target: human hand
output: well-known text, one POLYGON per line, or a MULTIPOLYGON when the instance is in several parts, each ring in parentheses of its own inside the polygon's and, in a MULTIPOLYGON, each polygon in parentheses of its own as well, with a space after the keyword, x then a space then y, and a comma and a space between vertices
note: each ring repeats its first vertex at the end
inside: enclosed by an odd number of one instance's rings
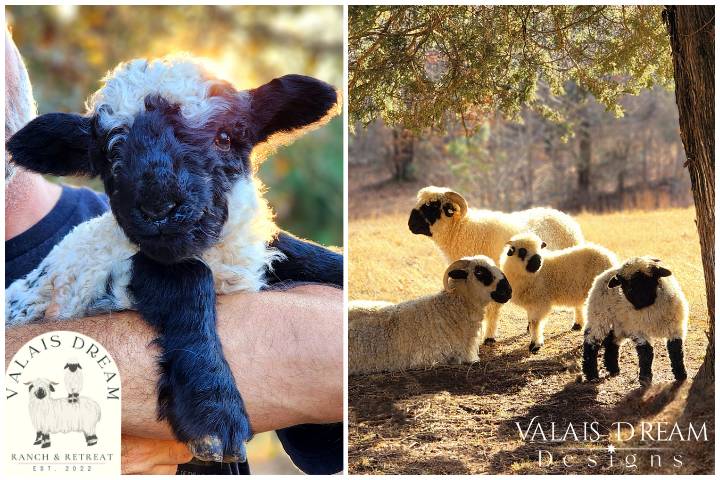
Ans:
POLYGON ((185 444, 172 440, 163 440, 146 438, 127 435, 122 435, 121 458, 121 468, 122 474, 139 474, 174 475, 179 464, 187 463, 192 459, 192 455, 185 444))

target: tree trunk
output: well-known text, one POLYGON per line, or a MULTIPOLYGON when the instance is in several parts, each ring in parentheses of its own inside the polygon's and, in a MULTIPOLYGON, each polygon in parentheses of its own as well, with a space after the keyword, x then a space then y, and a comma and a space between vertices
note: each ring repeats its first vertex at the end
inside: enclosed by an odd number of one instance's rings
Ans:
POLYGON ((701 388, 714 381, 714 203, 714 6, 668 6, 663 13, 670 37, 674 69, 676 102, 678 107, 681 136, 685 149, 696 211, 705 281, 709 319, 707 336, 709 341, 705 359, 695 379, 695 386, 701 388))
POLYGON ((590 179, 591 169, 592 147, 592 142, 590 130, 590 124, 587 118, 583 118, 580 123, 578 132, 579 144, 578 169, 578 199, 581 206, 589 205, 590 200, 590 179))
POLYGON ((395 128, 393 131, 393 147, 391 164, 395 181, 403 181, 411 179, 410 167, 414 158, 414 135, 411 131, 401 128, 395 128))

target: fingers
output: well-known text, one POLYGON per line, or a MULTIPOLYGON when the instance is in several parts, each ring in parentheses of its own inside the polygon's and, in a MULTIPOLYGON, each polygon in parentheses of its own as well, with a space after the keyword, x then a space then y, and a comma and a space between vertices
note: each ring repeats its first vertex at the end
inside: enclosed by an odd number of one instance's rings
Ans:
POLYGON ((162 440, 122 435, 121 466, 122 474, 174 474, 178 464, 186 463, 192 459, 192 455, 184 444, 173 440, 162 440))

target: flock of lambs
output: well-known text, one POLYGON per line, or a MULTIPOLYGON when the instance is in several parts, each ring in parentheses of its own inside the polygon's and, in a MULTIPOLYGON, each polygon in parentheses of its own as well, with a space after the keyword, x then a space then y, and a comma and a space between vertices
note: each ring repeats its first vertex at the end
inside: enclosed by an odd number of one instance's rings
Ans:
POLYGON ((634 342, 639 358, 639 381, 643 386, 652 383, 653 339, 665 338, 673 373, 678 382, 687 378, 683 356, 683 341, 687 332, 688 303, 675 277, 659 259, 646 256, 630 258, 621 263, 613 252, 599 245, 585 241, 580 227, 571 216, 554 209, 538 208, 509 213, 468 208, 465 198, 450 189, 431 186, 420 190, 408 223, 411 233, 429 236, 441 250, 449 264, 443 275, 443 290, 435 294, 396 304, 374 301, 352 301, 349 308, 349 373, 355 374, 429 367, 442 363, 476 362, 480 344, 494 344, 501 305, 511 300, 527 312, 530 353, 538 353, 544 342, 544 325, 552 307, 571 307, 576 315, 572 330, 584 329, 583 372, 587 381, 599 381, 597 359, 600 346, 604 348, 604 366, 610 376, 619 375, 618 354, 620 345, 629 338, 634 342))

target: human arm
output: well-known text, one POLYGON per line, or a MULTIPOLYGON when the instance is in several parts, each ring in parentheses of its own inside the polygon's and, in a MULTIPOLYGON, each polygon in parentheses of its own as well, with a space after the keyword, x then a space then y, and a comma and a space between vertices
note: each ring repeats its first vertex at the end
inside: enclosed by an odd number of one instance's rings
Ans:
MULTIPOLYGON (((343 368, 342 291, 331 286, 305 285, 280 292, 276 291, 218 296, 218 329, 224 352, 244 401, 253 431, 258 433, 304 423, 325 423, 341 421, 343 408, 343 368)), ((172 439, 168 423, 157 421, 155 384, 157 380, 156 356, 159 352, 151 342, 157 334, 134 312, 120 312, 66 322, 50 322, 6 329, 6 364, 23 344, 41 333, 60 328, 85 334, 103 344, 116 361, 122 378, 123 398, 123 433, 136 436, 172 439)))

